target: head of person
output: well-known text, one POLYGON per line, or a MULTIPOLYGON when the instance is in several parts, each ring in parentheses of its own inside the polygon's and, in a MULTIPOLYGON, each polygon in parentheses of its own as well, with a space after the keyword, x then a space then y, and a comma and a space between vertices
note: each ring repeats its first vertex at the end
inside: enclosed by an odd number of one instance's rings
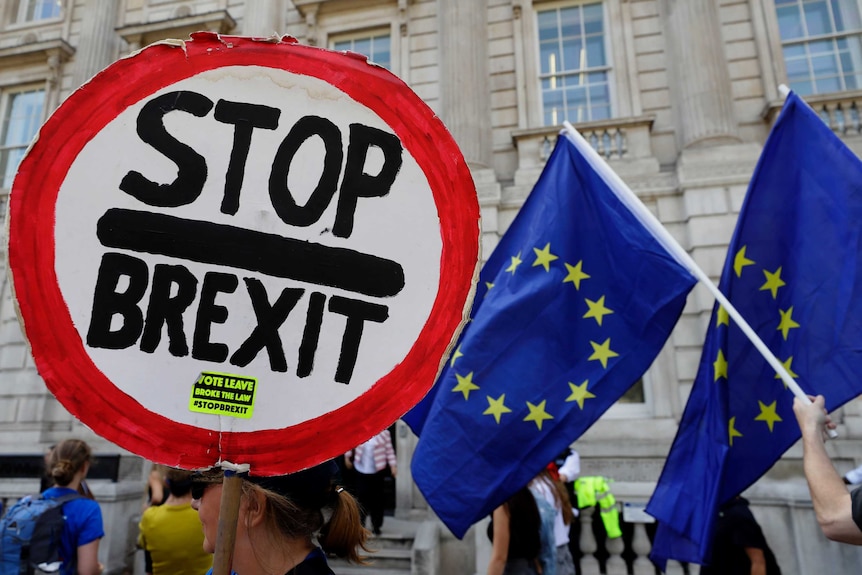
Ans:
POLYGON ((49 453, 47 459, 48 474, 56 485, 63 487, 68 486, 77 478, 79 482, 86 476, 93 459, 91 447, 85 442, 78 439, 67 439, 57 444, 49 453))
MULTIPOLYGON (((243 476, 236 540, 238 545, 248 545, 254 556, 258 556, 257 550, 275 547, 286 548, 285 544, 312 546, 316 541, 325 552, 361 564, 364 560, 357 548, 365 549, 368 531, 362 526, 358 504, 352 496, 335 483, 339 468, 333 460, 315 467, 288 475, 265 477, 243 476)), ((192 476, 192 505, 198 510, 205 536, 204 548, 211 553, 215 548, 223 475, 222 470, 211 470, 192 476)))
POLYGON ((183 497, 191 493, 193 472, 185 470, 170 468, 165 472, 165 481, 171 494, 175 497, 183 497))

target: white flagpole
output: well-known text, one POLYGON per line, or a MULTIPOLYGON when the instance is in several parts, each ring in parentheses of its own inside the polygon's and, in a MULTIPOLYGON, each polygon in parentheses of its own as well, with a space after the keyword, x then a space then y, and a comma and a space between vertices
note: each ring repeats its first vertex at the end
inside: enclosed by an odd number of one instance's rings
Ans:
MULTIPOLYGON (((606 162, 571 124, 566 120, 563 132, 589 161, 609 186, 640 221, 655 235, 658 240, 679 263, 685 267, 710 290, 719 303, 781 378, 785 385, 792 391, 795 396, 807 404, 811 404, 809 397, 790 376, 782 363, 778 360, 725 296, 691 257, 606 162)), ((837 437, 835 430, 830 430, 830 437, 837 437)))

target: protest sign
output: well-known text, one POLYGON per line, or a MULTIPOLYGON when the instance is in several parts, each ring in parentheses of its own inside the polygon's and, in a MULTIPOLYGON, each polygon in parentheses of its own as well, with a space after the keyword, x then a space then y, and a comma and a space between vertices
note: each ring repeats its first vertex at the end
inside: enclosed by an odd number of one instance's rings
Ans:
POLYGON ((46 122, 21 164, 10 195, 8 255, 20 317, 39 372, 51 391, 71 413, 103 437, 150 460, 185 468, 209 467, 223 460, 250 465, 255 474, 278 474, 303 469, 348 450, 399 418, 427 392, 471 302, 479 251, 479 208, 470 172, 453 139, 433 112, 398 77, 360 57, 297 44, 293 39, 254 39, 199 33, 189 41, 157 43, 111 65, 70 96, 46 122))

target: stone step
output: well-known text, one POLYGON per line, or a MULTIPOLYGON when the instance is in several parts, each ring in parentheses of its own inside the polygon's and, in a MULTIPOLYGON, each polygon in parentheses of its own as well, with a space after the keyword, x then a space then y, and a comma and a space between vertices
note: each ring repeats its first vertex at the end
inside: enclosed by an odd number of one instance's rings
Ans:
POLYGON ((329 562, 334 572, 341 574, 345 568, 356 569, 360 572, 368 573, 372 571, 376 573, 379 572, 389 570, 410 572, 412 559, 412 549, 387 548, 377 549, 372 553, 367 553, 367 565, 357 565, 348 563, 346 560, 338 559, 329 559, 329 562))

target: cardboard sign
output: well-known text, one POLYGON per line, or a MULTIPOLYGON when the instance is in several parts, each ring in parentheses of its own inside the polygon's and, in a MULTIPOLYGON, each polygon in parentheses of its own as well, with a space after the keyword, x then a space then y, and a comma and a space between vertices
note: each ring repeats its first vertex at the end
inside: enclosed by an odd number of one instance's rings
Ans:
POLYGON ((46 123, 21 164, 10 197, 8 254, 20 316, 40 374, 59 401, 75 416, 105 438, 148 459, 177 467, 201 468, 223 461, 249 464, 253 474, 274 474, 300 470, 344 452, 395 421, 426 394, 469 306, 478 261, 479 209, 470 173, 454 141, 432 111, 398 78, 358 56, 298 45, 292 39, 262 40, 200 33, 190 41, 156 44, 112 65, 70 96, 46 123))

